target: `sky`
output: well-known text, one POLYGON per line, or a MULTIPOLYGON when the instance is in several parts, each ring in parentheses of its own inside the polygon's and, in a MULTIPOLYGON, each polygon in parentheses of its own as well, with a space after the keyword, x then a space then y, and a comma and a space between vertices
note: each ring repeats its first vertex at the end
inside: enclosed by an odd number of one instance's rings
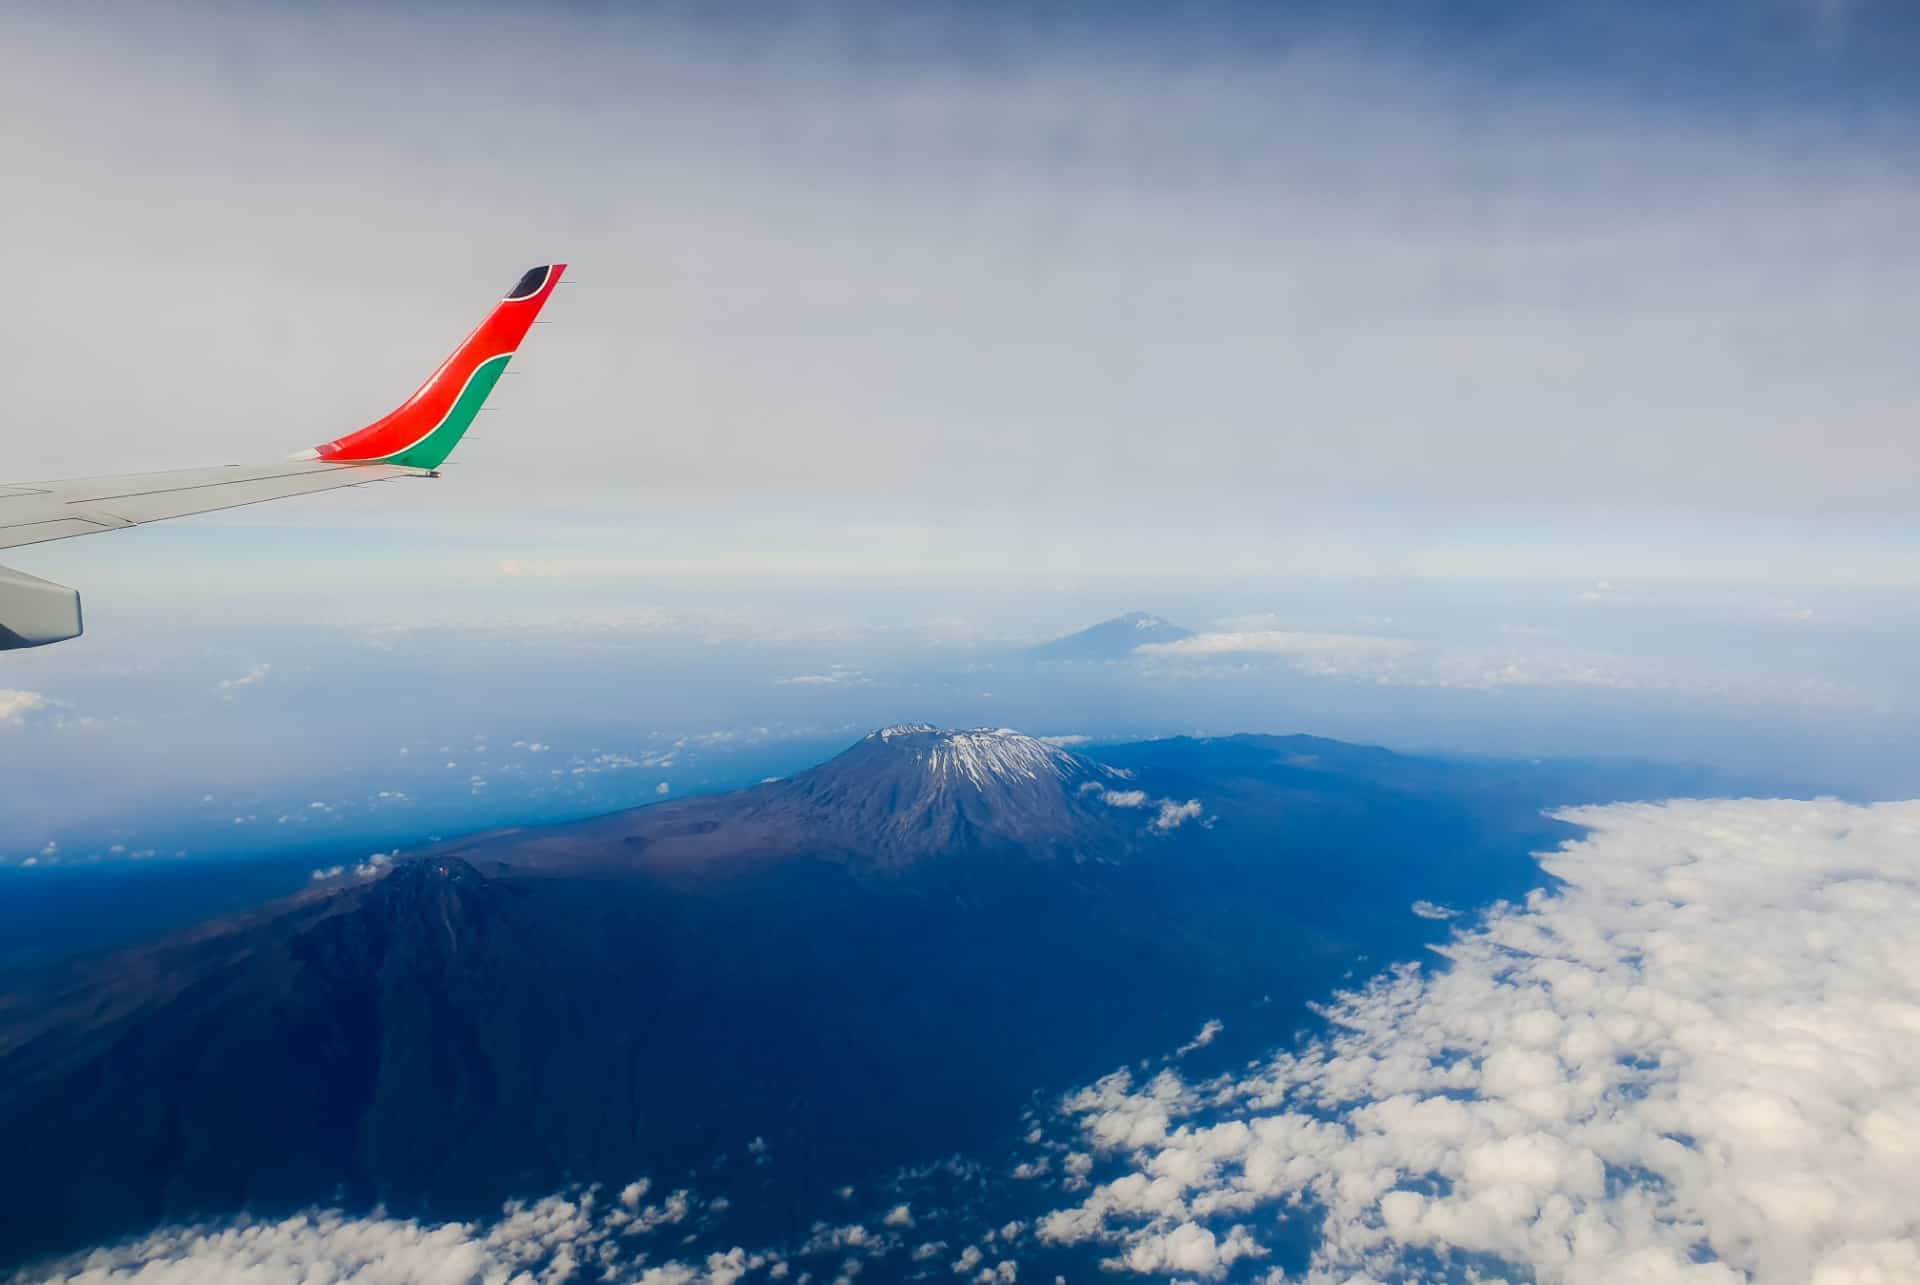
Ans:
POLYGON ((10 375, 4 476, 19 480, 278 457, 372 419, 400 399, 528 263, 568 260, 570 277, 446 475, 9 552, 8 564, 83 590, 87 637, 7 659, 0 699, 15 828, 3 856, 193 847, 92 822, 271 783, 274 811, 378 794, 400 746, 530 742, 637 760, 682 737, 752 736, 812 754, 867 726, 921 718, 1073 736, 1302 729, 1423 750, 1691 759, 1863 797, 1904 797, 1920 780, 1905 728, 1920 711, 1914 368, 1906 320, 1920 277, 1911 16, 1873 1, 1428 6, 1384 1, 1354 6, 412 6, 107 5, 1 14, 0 164, 28 179, 0 209, 16 306, 0 315, 10 375), (1020 683, 992 668, 1017 649, 1131 608, 1161 612, 1203 637, 1077 684, 1020 683), (103 762, 121 785, 109 810, 95 796, 103 762))
MULTIPOLYGON (((374 418, 398 401, 526 264, 565 258, 574 272, 444 486, 403 506, 432 537, 481 541, 535 575, 1332 574, 1913 585, 1920 579, 1908 308, 1920 282, 1914 90, 1894 73, 1920 37, 1891 4, 1755 2, 1677 5, 1061 6, 473 7, 138 6, 9 12, 0 161, 33 180, 0 213, 16 298, 0 325, 11 362, 7 474, 23 479, 277 457, 374 418)), ((314 551, 343 523, 403 507, 388 495, 298 501, 269 520, 309 526, 314 551)))

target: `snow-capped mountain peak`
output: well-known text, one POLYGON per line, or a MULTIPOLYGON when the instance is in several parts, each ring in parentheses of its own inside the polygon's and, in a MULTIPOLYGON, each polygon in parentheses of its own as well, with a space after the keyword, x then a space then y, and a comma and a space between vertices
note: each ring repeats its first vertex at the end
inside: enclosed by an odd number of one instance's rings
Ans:
POLYGON ((1055 746, 1010 729, 943 730, 923 723, 885 728, 867 737, 890 747, 898 740, 900 749, 921 764, 930 785, 943 790, 964 783, 983 790, 997 783, 1060 781, 1088 774, 1092 765, 1055 746))
POLYGON ((1120 773, 1052 744, 1007 728, 946 729, 920 723, 879 728, 829 762, 753 793, 751 804, 760 816, 790 818, 824 851, 858 851, 886 866, 987 845, 1050 853, 1115 846, 1121 819, 1099 794, 1120 773), (1091 793, 1081 791, 1089 781, 1100 787, 1091 793))

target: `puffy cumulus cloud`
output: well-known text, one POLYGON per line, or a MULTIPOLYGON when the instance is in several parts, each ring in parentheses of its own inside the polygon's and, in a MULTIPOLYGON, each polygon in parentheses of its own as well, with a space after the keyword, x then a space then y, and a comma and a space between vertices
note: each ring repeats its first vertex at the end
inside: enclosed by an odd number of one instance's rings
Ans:
POLYGON ((311 1285, 350 1280, 367 1285, 530 1285, 587 1279, 650 1285, 731 1285, 749 1273, 777 1265, 781 1259, 737 1247, 710 1253, 697 1262, 651 1261, 643 1234, 687 1219, 692 1204, 687 1192, 677 1192, 661 1205, 642 1205, 647 1187, 644 1182, 629 1185, 614 1202, 602 1202, 595 1188, 525 1202, 509 1202, 493 1223, 431 1223, 373 1215, 356 1219, 335 1211, 313 1211, 272 1222, 234 1221, 226 1224, 164 1229, 112 1249, 98 1250, 37 1268, 32 1280, 69 1285, 104 1285, 135 1280, 144 1285, 311 1285))
POLYGON ((1118 790, 1104 788, 1091 781, 1081 786, 1081 794, 1097 794, 1098 801, 1109 807, 1124 809, 1153 808, 1156 814, 1148 823, 1148 828, 1157 833, 1167 833, 1177 828, 1186 821, 1200 817, 1204 810, 1200 802, 1193 799, 1183 801, 1151 798, 1146 791, 1138 789, 1118 790))
POLYGON ((1204 809, 1198 800, 1190 799, 1183 802, 1168 800, 1158 800, 1158 812, 1150 826, 1153 830, 1163 833, 1176 829, 1186 821, 1200 817, 1204 809))
POLYGON ((25 725, 30 718, 47 710, 52 702, 41 693, 27 690, 0 688, 0 727, 12 726, 16 727, 25 725))
POLYGON ((1455 937, 1442 970, 1401 969, 1328 1007, 1329 1037, 1230 1077, 1192 1084, 1168 1069, 1143 1084, 1121 1071, 1062 1100, 1082 1176, 1103 1153, 1123 1170, 1037 1224, 1046 1243, 1111 1245, 1113 1269, 1205 1278, 1259 1252, 1258 1212, 1312 1210, 1321 1230, 1307 1279, 1430 1282, 1482 1279, 1504 1270, 1542 1282, 1850 1285, 1920 1278, 1920 997, 1920 805, 1741 800, 1581 808, 1560 814, 1590 831, 1542 861, 1561 883, 1455 937))
POLYGON ((1149 1233, 1133 1239, 1123 1259, 1108 1264, 1138 1273, 1213 1278, 1222 1277, 1239 1258, 1264 1256, 1268 1251, 1254 1240, 1244 1227, 1235 1225, 1223 1240, 1206 1228, 1188 1220, 1166 1232, 1149 1233))
POLYGON ((382 875, 391 869, 398 851, 391 853, 374 853, 363 862, 354 865, 353 872, 356 876, 363 879, 371 879, 382 875))

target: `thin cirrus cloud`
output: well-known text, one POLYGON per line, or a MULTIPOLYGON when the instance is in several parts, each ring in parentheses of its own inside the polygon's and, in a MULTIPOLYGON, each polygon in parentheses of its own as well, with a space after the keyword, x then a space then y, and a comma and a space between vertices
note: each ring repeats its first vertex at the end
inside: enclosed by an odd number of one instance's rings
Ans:
POLYGON ((1560 884, 1456 937, 1439 972, 1403 968, 1327 1009, 1334 1034, 1313 1046, 1214 1081, 1188 1082, 1170 1069, 1141 1084, 1123 1070, 1063 1100, 1064 1149, 1116 1163, 1118 1171, 1039 1222, 1043 1241, 1107 1246, 1112 1269, 1221 1277, 1236 1260, 1263 1252, 1260 1220, 1307 1205, 1320 1227, 1309 1280, 1463 1281, 1497 1261, 1541 1281, 1694 1285, 1863 1285, 1920 1278, 1920 1217, 1908 1195, 1920 1182, 1920 961, 1910 926, 1920 914, 1920 805, 1740 800, 1581 807, 1561 814, 1591 832, 1543 861, 1560 884))
POLYGON ((1170 675, 1247 676, 1262 680, 1273 665, 1308 677, 1396 688, 1446 689, 1487 693, 1520 690, 1594 691, 1634 695, 1697 697, 1750 706, 1811 709, 1850 714, 1881 711, 1890 702, 1886 685, 1858 674, 1784 665, 1754 666, 1758 631, 1744 639, 1745 654, 1707 657, 1635 641, 1629 646, 1599 646, 1580 636, 1559 635, 1519 641, 1492 633, 1468 640, 1257 628, 1213 630, 1172 642, 1141 645, 1132 653, 1149 671, 1170 675))
MULTIPOLYGON (((538 245, 575 260, 578 276, 460 463, 459 485, 408 492, 425 523, 584 515, 661 534, 613 546, 643 564, 768 569, 1099 567, 1318 568, 1377 537, 1356 567, 1402 566, 1439 531, 1533 525, 1612 539, 1647 528, 1622 516, 1907 521, 1918 465, 1908 446, 1915 381, 1905 336, 1920 275, 1909 236, 1920 193, 1905 133, 1811 99, 1757 114, 1717 109, 1709 92, 1666 95, 1479 64, 1468 43, 1403 40, 1360 21, 1325 20, 1290 34, 1282 57, 1178 10, 1077 43, 945 17, 914 24, 849 5, 791 24, 583 9, 552 15, 379 10, 127 8, 110 24, 25 5, 0 20, 17 65, 0 86, 0 110, 39 124, 0 140, 6 170, 48 176, 8 207, 14 239, 42 246, 14 282, 37 306, 0 323, 19 418, 59 428, 18 442, 11 465, 27 477, 265 457, 365 421, 400 398, 538 245), (492 148, 446 148, 481 122, 492 148), (164 325, 124 300, 165 299, 164 325), (297 406, 285 398, 287 369, 304 373, 297 406), (181 379, 213 358, 220 380, 181 379), (433 49, 431 84, 409 73, 433 49), (769 529, 741 550, 742 521, 769 529)), ((305 507, 314 522, 395 511, 401 499, 368 494, 305 507)), ((1913 541, 1867 541, 1912 579, 1913 541)), ((1806 542, 1769 528, 1780 552, 1806 542)))
POLYGON ((1365 635, 1294 631, 1268 629, 1209 632, 1169 642, 1144 644, 1133 650, 1146 658, 1181 658, 1238 655, 1266 655, 1306 658, 1329 656, 1387 657, 1405 655, 1418 651, 1420 645, 1410 639, 1365 635))

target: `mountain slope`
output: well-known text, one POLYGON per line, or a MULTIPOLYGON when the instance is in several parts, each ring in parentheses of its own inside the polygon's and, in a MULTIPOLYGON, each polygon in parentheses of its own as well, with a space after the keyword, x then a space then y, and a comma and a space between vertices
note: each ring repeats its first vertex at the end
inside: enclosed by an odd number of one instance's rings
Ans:
POLYGON ((573 1180, 623 1183, 643 1174, 733 1197, 727 1244, 797 1237, 833 1210, 831 1190, 949 1155, 996 1155, 1033 1095, 1085 1080, 1223 1016, 1242 1056, 1289 1037, 1329 991, 1390 960, 1415 957, 1447 930, 1408 911, 1417 898, 1461 906, 1523 894, 1540 876, 1526 854, 1569 833, 1540 815, 1542 803, 1582 801, 1548 775, 1524 788, 1478 789, 1514 775, 1505 765, 1445 765, 1327 742, 1242 738, 1117 746, 1105 764, 1010 732, 878 731, 816 769, 734 794, 678 801, 571 825, 480 836, 397 862, 382 878, 344 878, 148 947, 0 980, 0 1208, 0 1262, 97 1240, 166 1219, 289 1210, 316 1201, 463 1218, 573 1180), (1169 829, 1154 825, 1158 800, 1197 800, 1206 816, 1169 829), (754 1138, 765 1139, 766 1165, 737 1161, 754 1138))
POLYGON ((1142 816, 1113 802, 1129 792, 1128 773, 1006 729, 944 730, 920 723, 877 730, 832 760, 792 777, 728 795, 689 798, 558 830, 532 843, 513 835, 450 848, 469 856, 511 849, 519 862, 535 861, 551 868, 633 863, 662 871, 716 861, 808 856, 837 861, 865 871, 895 870, 920 862, 998 851, 1038 859, 1125 855, 1148 836, 1142 816))

